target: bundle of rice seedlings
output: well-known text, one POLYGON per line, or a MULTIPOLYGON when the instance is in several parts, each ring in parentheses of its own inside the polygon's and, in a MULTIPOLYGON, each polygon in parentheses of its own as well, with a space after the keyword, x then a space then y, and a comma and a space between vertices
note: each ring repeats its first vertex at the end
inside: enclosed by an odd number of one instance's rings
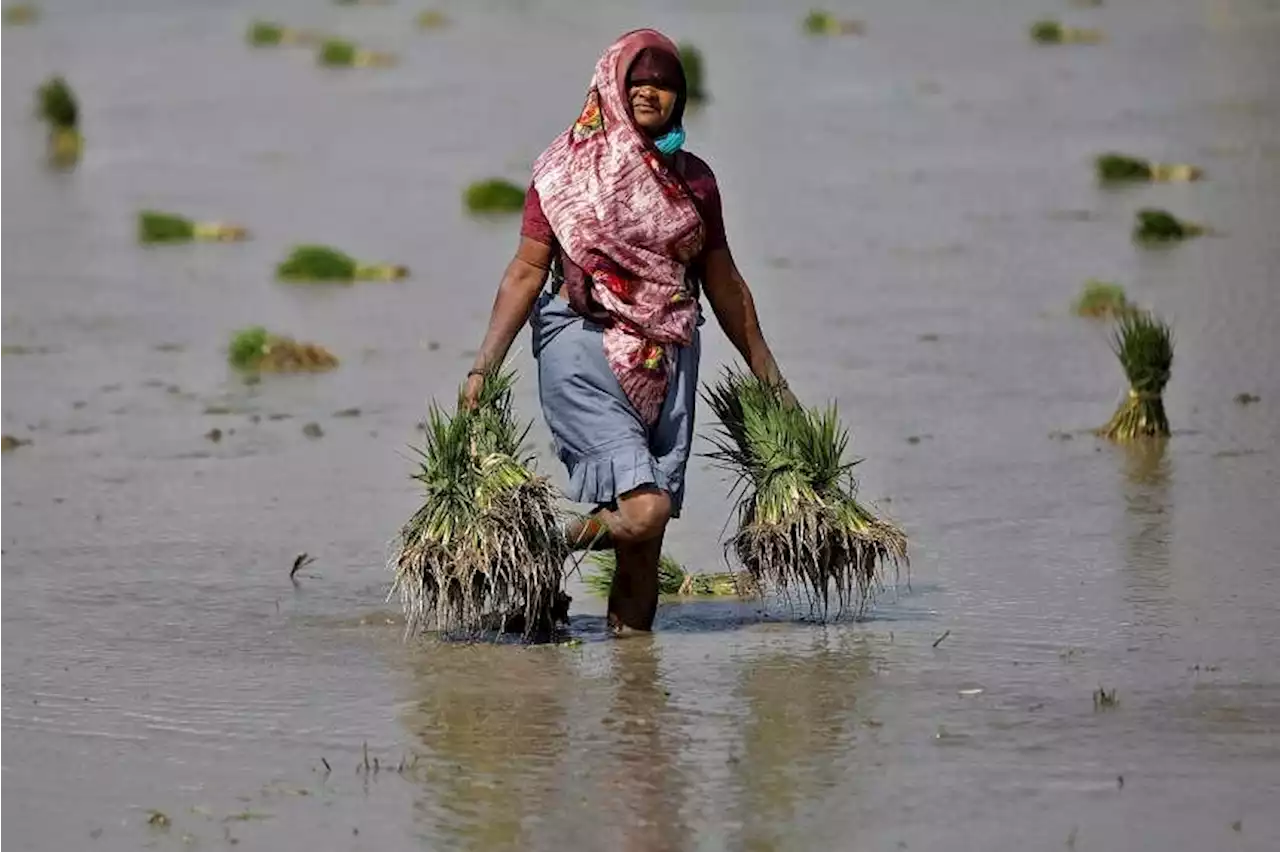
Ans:
POLYGON ((1085 283, 1081 293, 1074 306, 1075 313, 1080 316, 1089 317, 1117 317, 1134 310, 1133 304, 1129 303, 1123 288, 1118 284, 1091 279, 1085 283))
POLYGON ((691 43, 681 43, 678 47, 679 56, 685 76, 687 101, 691 103, 701 102, 707 99, 707 93, 704 87, 704 62, 703 55, 700 49, 691 43))
POLYGON ((329 370, 338 366, 338 359, 318 344, 296 341, 288 337, 272 334, 260 326, 253 326, 235 332, 228 348, 228 359, 232 366, 245 371, 286 373, 291 372, 317 372, 329 370))
POLYGON ((852 20, 839 20, 832 13, 822 10, 811 10, 802 21, 802 29, 809 35, 825 35, 862 34, 865 28, 863 22, 852 20))
POLYGON ((1163 243, 1180 241, 1203 234, 1206 230, 1204 226, 1178 219, 1166 211, 1158 209, 1143 209, 1136 212, 1132 239, 1141 243, 1163 243))
POLYGON ((277 277, 283 280, 298 282, 349 282, 357 280, 395 280, 407 277, 409 270, 405 266, 382 263, 372 264, 360 263, 350 256, 334 248, 318 245, 302 245, 294 248, 288 258, 277 266, 277 277))
POLYGON ((1145 311, 1134 311, 1119 317, 1112 336, 1112 349, 1120 361, 1130 386, 1127 396, 1108 423, 1097 433, 1114 441, 1128 441, 1145 437, 1169 436, 1170 430, 1162 399, 1162 393, 1170 378, 1173 355, 1172 331, 1169 325, 1145 311))
POLYGON ((1116 153, 1106 153, 1096 157, 1095 166, 1098 180, 1103 183, 1111 183, 1132 181, 1153 182, 1186 182, 1198 180, 1203 176, 1203 171, 1198 167, 1186 164, 1157 163, 1116 153))
POLYGON ((6 26, 33 24, 39 19, 39 8, 33 4, 22 3, 5 6, 3 12, 3 22, 6 26))
POLYGON ((231 242, 247 239, 249 231, 242 226, 219 222, 199 222, 174 214, 151 210, 143 210, 138 215, 138 240, 143 243, 153 243, 199 241, 231 242))
POLYGON ((366 50, 360 48, 351 41, 330 37, 323 42, 317 55, 318 63, 328 67, 385 67, 395 64, 396 59, 393 54, 366 50))
POLYGON ((492 178, 486 180, 474 182, 467 187, 464 193, 464 204, 471 213, 513 213, 522 211, 525 201, 525 190, 509 181, 499 178, 492 178))
POLYGON ((787 404, 780 389, 749 376, 728 369, 719 383, 704 392, 704 397, 720 421, 720 431, 711 438, 716 449, 709 457, 734 475, 738 528, 726 544, 759 586, 770 585, 785 597, 796 591, 826 617, 834 590, 838 615, 851 606, 859 614, 879 585, 885 563, 901 566, 908 562, 906 534, 891 522, 878 518, 858 502, 852 468, 859 462, 844 460, 849 438, 833 406, 821 412, 787 404))
MULTIPOLYGON (((664 553, 659 561, 659 591, 660 595, 701 596, 724 596, 745 597, 754 595, 758 592, 754 581, 745 571, 738 574, 727 572, 707 574, 690 573, 675 559, 664 553)), ((584 583, 592 592, 601 597, 608 597, 617 565, 615 552, 611 550, 592 552, 587 558, 595 568, 592 572, 583 576, 584 583)))
POLYGON ((55 76, 43 83, 37 91, 37 113, 49 126, 49 154, 52 161, 59 165, 68 165, 77 161, 81 152, 83 140, 79 131, 78 116, 78 103, 73 91, 61 76, 55 76))
POLYGON ((1105 38, 1101 30, 1065 27, 1055 20, 1041 20, 1032 24, 1029 31, 1032 39, 1041 44, 1092 44, 1100 42, 1105 38))
POLYGON ((417 16, 416 21, 419 28, 424 29, 437 29, 446 26, 449 22, 447 16, 439 10, 429 9, 422 12, 417 16))
POLYGON ((433 405, 428 416, 425 448, 419 451, 420 467, 413 477, 424 487, 423 504, 401 530, 398 545, 389 565, 395 575, 391 594, 400 594, 410 633, 431 627, 447 634, 474 634, 517 617, 525 639, 544 635, 553 629, 557 602, 562 599, 563 564, 570 552, 557 507, 558 493, 547 478, 536 474, 530 457, 520 451, 529 427, 516 422, 512 401, 513 372, 492 372, 485 377, 476 407, 468 410, 460 404, 452 416, 433 405))

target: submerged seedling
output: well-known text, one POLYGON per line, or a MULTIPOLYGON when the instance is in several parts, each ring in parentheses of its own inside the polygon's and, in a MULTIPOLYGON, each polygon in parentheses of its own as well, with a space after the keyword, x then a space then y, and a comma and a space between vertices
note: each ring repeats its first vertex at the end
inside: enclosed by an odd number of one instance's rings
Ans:
POLYGON ((341 39, 331 38, 324 41, 317 55, 317 59, 320 64, 327 67, 384 67, 396 64, 396 59, 393 54, 361 49, 353 42, 341 39))
POLYGON ((1108 423, 1097 432, 1104 437, 1120 442, 1170 435, 1170 429, 1162 399, 1163 391, 1170 378, 1173 355, 1172 331, 1167 324, 1145 311, 1131 311, 1119 318, 1112 336, 1112 349, 1121 363, 1130 386, 1127 396, 1108 423))
POLYGON ((79 128, 79 104, 73 91, 62 76, 53 76, 37 89, 37 114, 49 125, 48 150, 51 163, 60 166, 69 166, 78 161, 84 143, 79 128))
POLYGON ((228 348, 228 361, 235 368, 248 371, 286 373, 291 372, 316 372, 329 370, 338 366, 338 359, 318 344, 296 341, 288 337, 271 334, 263 326, 254 326, 235 332, 228 348))
POLYGON ((242 226, 220 222, 199 222, 174 214, 151 210, 143 210, 138 215, 138 240, 143 243, 165 243, 195 241, 206 241, 227 242, 248 239, 248 230, 242 226))
POLYGON ((405 266, 383 263, 361 263, 354 258, 334 248, 318 245, 302 245, 294 248, 289 256, 277 266, 277 277, 283 280, 297 282, 350 282, 358 280, 373 281, 397 280, 406 277, 410 271, 405 266))
POLYGON ((686 87, 686 97, 689 103, 696 103, 706 100, 708 96, 704 86, 704 60, 702 52, 698 47, 690 43, 681 43, 678 47, 680 61, 684 72, 686 87))
POLYGON ((1205 233, 1206 228, 1202 225, 1181 220, 1164 210, 1148 208, 1136 211, 1133 238, 1138 243, 1165 243, 1181 241, 1205 233))
POLYGON ((1099 182, 1106 184, 1128 182, 1186 182, 1198 180, 1204 175, 1200 168, 1188 164, 1158 163, 1117 153, 1104 153, 1095 158, 1095 170, 1099 182))
POLYGON ((1074 310, 1077 315, 1091 318, 1116 317, 1135 309, 1127 299, 1124 289, 1119 284, 1092 279, 1086 282, 1074 306, 1074 310))
POLYGON ((1103 41, 1105 37, 1101 30, 1093 29, 1085 29, 1066 27, 1056 20, 1049 19, 1034 22, 1029 29, 1031 39, 1040 44, 1094 44, 1103 41))
POLYGON ((1105 688, 1100 685, 1098 689, 1093 692, 1093 701, 1095 709, 1108 709, 1117 706, 1118 702, 1116 690, 1114 689, 1108 692, 1105 688))
POLYGON ((464 204, 470 213, 513 213, 522 211, 525 201, 525 190, 509 181, 499 178, 492 178, 475 182, 468 186, 464 193, 464 204))

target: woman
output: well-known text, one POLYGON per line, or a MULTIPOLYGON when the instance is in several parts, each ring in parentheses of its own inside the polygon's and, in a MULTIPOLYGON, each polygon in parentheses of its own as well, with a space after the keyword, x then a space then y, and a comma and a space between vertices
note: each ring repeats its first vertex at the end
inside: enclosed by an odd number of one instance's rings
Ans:
POLYGON ((486 371, 501 365, 514 338, 531 314, 542 409, 570 478, 569 498, 598 506, 589 519, 566 530, 573 547, 612 547, 618 563, 608 603, 608 620, 614 631, 651 629, 658 601, 658 565, 667 522, 679 514, 693 431, 699 360, 700 290, 704 290, 720 325, 757 377, 788 390, 761 331, 751 294, 727 246, 716 179, 704 161, 682 150, 686 84, 675 44, 654 30, 637 30, 623 36, 600 57, 581 116, 535 161, 518 250, 501 280, 487 332, 463 390, 466 403, 474 406, 486 371), (550 272, 551 287, 541 292, 550 272))

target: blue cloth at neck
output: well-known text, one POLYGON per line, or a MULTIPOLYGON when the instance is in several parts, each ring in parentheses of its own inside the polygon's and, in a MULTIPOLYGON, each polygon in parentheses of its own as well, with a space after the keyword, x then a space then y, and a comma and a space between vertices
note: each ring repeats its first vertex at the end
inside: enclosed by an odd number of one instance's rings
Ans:
POLYGON ((656 147, 662 154, 670 156, 682 148, 686 138, 685 130, 681 127, 676 127, 654 141, 656 147))

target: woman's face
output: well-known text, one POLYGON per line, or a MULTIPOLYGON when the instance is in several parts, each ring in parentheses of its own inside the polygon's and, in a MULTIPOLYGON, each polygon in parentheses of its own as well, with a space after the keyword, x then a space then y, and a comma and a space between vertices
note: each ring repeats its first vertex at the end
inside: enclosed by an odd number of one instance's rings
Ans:
POLYGON ((649 135, 655 135, 664 129, 670 120, 677 101, 677 92, 666 84, 659 81, 642 79, 629 80, 628 95, 632 115, 638 127, 649 135))

